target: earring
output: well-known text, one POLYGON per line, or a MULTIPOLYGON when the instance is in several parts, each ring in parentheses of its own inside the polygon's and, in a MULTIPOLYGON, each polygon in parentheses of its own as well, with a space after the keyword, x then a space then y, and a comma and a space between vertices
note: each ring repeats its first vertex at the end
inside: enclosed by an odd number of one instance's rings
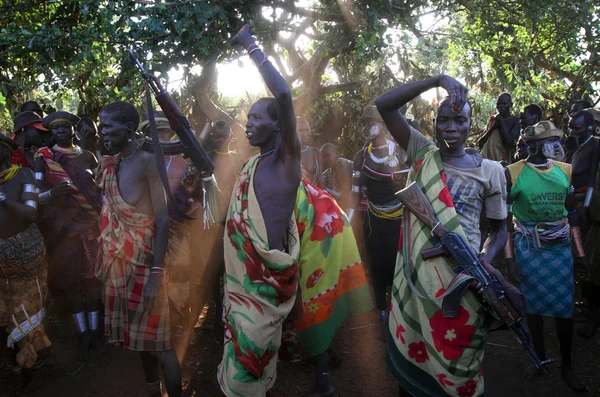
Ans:
POLYGON ((132 142, 132 139, 130 138, 128 138, 128 142, 132 142))

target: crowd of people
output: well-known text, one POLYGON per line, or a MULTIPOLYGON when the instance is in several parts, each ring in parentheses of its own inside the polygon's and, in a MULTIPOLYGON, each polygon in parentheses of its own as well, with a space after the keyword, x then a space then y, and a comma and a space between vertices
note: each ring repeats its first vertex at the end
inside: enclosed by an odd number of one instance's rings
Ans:
MULTIPOLYGON (((315 384, 307 396, 334 396, 328 367, 335 356, 330 345, 343 319, 377 308, 389 368, 400 386, 400 396, 476 396, 484 394, 482 366, 486 342, 495 318, 487 305, 485 290, 478 280, 470 281, 453 314, 445 312, 442 302, 455 287, 455 262, 447 256, 422 257, 421 252, 439 244, 432 231, 406 209, 395 194, 413 181, 420 187, 443 227, 464 237, 485 268, 499 280, 531 331, 533 348, 540 359, 545 360, 543 317, 554 317, 560 347, 562 379, 575 391, 586 390, 572 363, 575 264, 579 264, 590 274, 580 282, 590 315, 579 336, 591 339, 600 325, 600 255, 594 251, 600 232, 599 156, 600 114, 588 101, 577 101, 569 111, 570 119, 564 131, 546 117, 539 104, 526 105, 519 117, 512 115, 512 95, 503 92, 475 148, 467 145, 473 117, 465 86, 453 78, 443 75, 404 84, 378 97, 361 115, 365 143, 352 160, 341 158, 338 146, 330 142, 319 148, 311 147, 310 122, 295 114, 290 88, 256 43, 247 24, 232 41, 246 50, 273 96, 254 102, 247 115, 246 138, 257 154, 247 156, 230 149, 232 133, 228 122, 215 120, 201 137, 215 166, 214 175, 200 174, 180 152, 163 152, 166 185, 150 139, 154 132, 164 144, 177 138, 165 113, 140 114, 130 102, 106 104, 99 113, 99 129, 93 119, 62 111, 46 114, 35 100, 23 103, 11 133, 0 135, 0 327, 14 361, 14 373, 22 374, 28 387, 37 387, 42 365, 38 354, 53 343, 45 331, 47 294, 62 301, 79 333, 74 368, 89 359, 90 349, 102 357, 112 343, 140 353, 149 396, 182 396, 180 360, 204 305, 212 298, 216 307, 215 335, 223 340, 223 358, 214 373, 225 396, 265 396, 276 380, 278 360, 298 361, 304 357, 316 356, 315 384), (431 88, 442 88, 449 94, 435 107, 434 135, 430 139, 413 127, 403 115, 409 102, 431 88), (505 261, 509 284, 494 265, 505 261)), ((531 380, 545 373, 535 365, 524 375, 531 380)))

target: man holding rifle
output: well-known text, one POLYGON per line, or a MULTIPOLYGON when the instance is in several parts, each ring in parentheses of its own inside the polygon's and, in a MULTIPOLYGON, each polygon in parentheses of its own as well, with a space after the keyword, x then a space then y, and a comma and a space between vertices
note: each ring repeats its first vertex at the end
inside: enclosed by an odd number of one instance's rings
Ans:
POLYGON ((164 266, 169 234, 168 209, 163 188, 153 154, 140 150, 141 144, 136 141, 135 133, 139 123, 139 115, 134 106, 126 102, 114 102, 103 107, 100 113, 100 121, 105 142, 118 153, 113 157, 104 155, 101 160, 101 186, 105 197, 101 215, 99 258, 96 269, 96 276, 104 282, 105 329, 109 342, 121 343, 127 348, 140 353, 150 396, 162 396, 158 371, 160 362, 166 388, 169 396, 181 396, 182 391, 180 366, 171 344, 169 328, 169 306, 166 292, 167 276, 164 266))
MULTIPOLYGON (((482 159, 479 153, 464 149, 471 122, 471 106, 467 101, 467 88, 453 78, 442 75, 436 77, 403 85, 377 98, 376 105, 391 134, 408 155, 407 164, 411 166, 410 180, 422 187, 437 219, 444 228, 464 236, 472 249, 479 253, 480 241, 479 220, 483 205, 490 222, 490 233, 478 258, 487 265, 504 247, 507 235, 505 220, 507 216, 505 181, 502 167, 497 163, 482 159), (443 87, 450 95, 441 101, 436 110, 435 131, 439 148, 410 126, 399 110, 401 106, 428 90, 437 87, 443 87)), ((400 384, 400 396, 470 396, 481 395, 484 389, 481 365, 484 354, 484 347, 492 317, 476 294, 467 292, 455 302, 456 316, 450 317, 443 310, 442 299, 464 285, 452 283, 454 278, 453 263, 447 257, 435 257, 424 261, 420 254, 437 243, 432 230, 411 214, 404 220, 393 284, 387 355, 389 366, 400 384)), ((474 289, 481 295, 480 285, 473 283, 474 289)))

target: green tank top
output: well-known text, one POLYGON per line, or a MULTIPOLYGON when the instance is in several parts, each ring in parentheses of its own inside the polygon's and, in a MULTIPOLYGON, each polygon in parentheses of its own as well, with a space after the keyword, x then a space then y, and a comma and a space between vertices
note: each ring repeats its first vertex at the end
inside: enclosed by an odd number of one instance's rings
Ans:
POLYGON ((550 222, 566 218, 568 214, 564 204, 571 187, 571 165, 566 163, 554 162, 549 169, 542 170, 526 164, 523 160, 507 167, 511 175, 512 183, 510 195, 513 201, 512 212, 517 219, 524 222, 550 222))

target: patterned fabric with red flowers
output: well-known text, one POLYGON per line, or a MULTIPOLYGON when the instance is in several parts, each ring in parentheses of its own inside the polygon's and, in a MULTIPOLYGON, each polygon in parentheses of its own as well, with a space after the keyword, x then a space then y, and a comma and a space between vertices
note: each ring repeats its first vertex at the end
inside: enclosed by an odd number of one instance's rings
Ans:
MULTIPOLYGON (((486 310, 472 293, 467 293, 461 302, 459 317, 446 319, 442 314, 440 297, 454 278, 453 265, 446 257, 438 257, 423 261, 420 254, 424 250, 440 243, 431 236, 430 230, 413 215, 407 212, 402 225, 402 241, 400 242, 392 291, 391 313, 389 324, 389 337, 396 343, 388 344, 388 357, 391 370, 401 384, 407 381, 407 387, 422 389, 426 395, 448 395, 458 397, 479 395, 483 392, 484 382, 479 370, 484 356, 484 347, 488 331, 484 322, 486 310), (402 375, 416 371, 423 376, 405 381, 402 375), (437 389, 432 393, 432 383, 437 389), (416 289, 422 297, 415 294, 416 289)), ((446 179, 438 149, 430 144, 424 144, 409 156, 413 161, 408 183, 415 182, 422 187, 438 219, 450 231, 464 235, 446 183, 446 179)))
POLYGON ((226 395, 264 395, 273 385, 276 373, 277 355, 281 345, 283 320, 287 318, 294 306, 298 283, 298 262, 300 251, 298 229, 293 213, 289 220, 287 252, 269 249, 266 227, 254 189, 253 177, 257 168, 259 156, 255 156, 246 163, 240 172, 227 213, 226 228, 224 238, 225 266, 225 295, 224 299, 225 347, 222 360, 218 370, 218 378, 222 389, 226 395))

